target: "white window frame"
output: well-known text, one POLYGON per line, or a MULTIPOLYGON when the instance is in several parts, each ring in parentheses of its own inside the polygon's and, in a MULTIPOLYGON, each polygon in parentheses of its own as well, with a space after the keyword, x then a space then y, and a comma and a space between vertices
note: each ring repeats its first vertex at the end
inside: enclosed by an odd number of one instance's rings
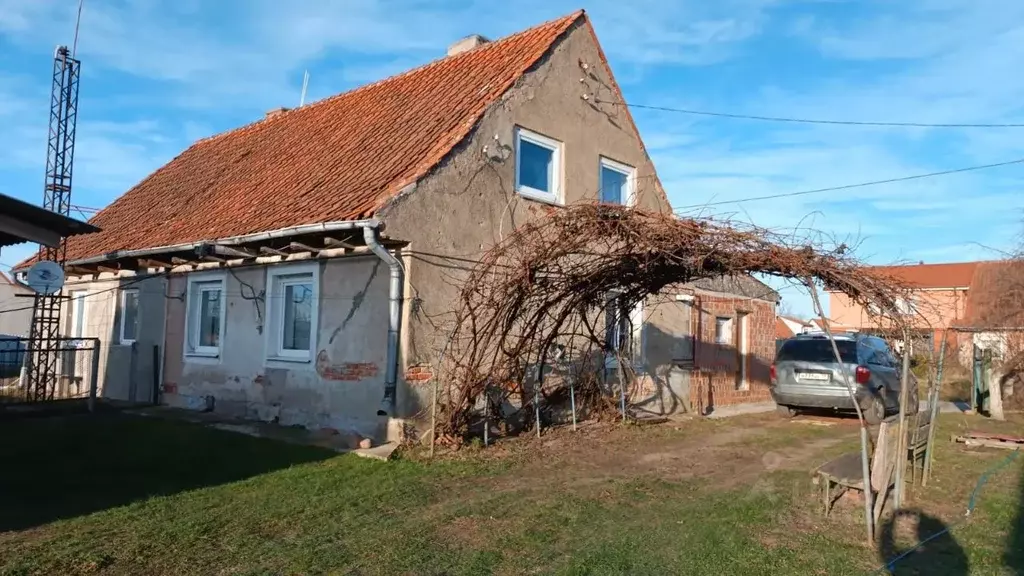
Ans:
POLYGON ((120 311, 119 342, 122 345, 129 345, 136 342, 141 323, 141 299, 140 291, 134 288, 120 290, 119 303, 120 311), (136 294, 136 304, 137 308, 136 313, 135 324, 136 338, 129 339, 125 337, 126 317, 126 296, 131 293, 136 294))
POLYGON ((268 363, 306 363, 312 366, 318 344, 320 284, 320 271, 318 263, 276 265, 268 267, 266 286, 267 317, 266 342, 266 359, 268 363), (284 314, 283 300, 284 292, 283 287, 289 282, 279 278, 298 275, 311 276, 307 283, 311 283, 313 290, 311 307, 310 330, 310 344, 308 350, 284 350, 282 344, 282 337, 284 314))
POLYGON ((226 276, 222 273, 205 274, 190 274, 187 279, 186 302, 186 319, 184 353, 185 358, 220 358, 226 324, 226 276), (220 290, 220 319, 218 339, 219 346, 199 346, 199 327, 202 297, 202 292, 212 289, 220 290))
POLYGON ((715 344, 720 345, 734 345, 734 339, 735 319, 731 316, 715 316, 715 344), (719 323, 722 322, 723 326, 719 330, 719 323))
POLYGON ((84 339, 86 331, 88 313, 88 309, 86 299, 89 295, 89 291, 84 289, 73 289, 69 291, 69 315, 68 330, 67 337, 74 339, 84 339), (76 328, 81 328, 81 334, 75 335, 76 328), (81 319, 80 324, 77 318, 79 310, 81 313, 81 319))
POLYGON ((747 364, 749 353, 749 313, 739 313, 737 319, 736 325, 737 337, 737 352, 739 364, 737 387, 738 390, 749 390, 750 386, 747 364))
POLYGON ((514 133, 515 147, 515 189, 518 194, 529 199, 552 204, 563 204, 562 187, 562 164, 563 144, 559 141, 517 126, 514 133), (522 140, 541 147, 548 149, 552 152, 552 162, 551 191, 545 191, 536 189, 520 183, 520 172, 521 164, 520 145, 522 140))
POLYGON ((627 177, 627 192, 622 205, 627 206, 634 206, 636 199, 636 168, 603 156, 599 157, 599 168, 598 175, 599 179, 598 200, 603 202, 602 195, 603 189, 602 172, 605 168, 619 173, 627 177))

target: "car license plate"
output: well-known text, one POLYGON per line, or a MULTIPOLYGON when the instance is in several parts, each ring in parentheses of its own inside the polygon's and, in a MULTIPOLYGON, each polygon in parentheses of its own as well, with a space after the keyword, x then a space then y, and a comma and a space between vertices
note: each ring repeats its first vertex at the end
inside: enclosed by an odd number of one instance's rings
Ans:
POLYGON ((796 375, 798 380, 815 381, 823 382, 825 381, 829 381, 831 378, 830 374, 826 373, 808 372, 796 373, 796 375))

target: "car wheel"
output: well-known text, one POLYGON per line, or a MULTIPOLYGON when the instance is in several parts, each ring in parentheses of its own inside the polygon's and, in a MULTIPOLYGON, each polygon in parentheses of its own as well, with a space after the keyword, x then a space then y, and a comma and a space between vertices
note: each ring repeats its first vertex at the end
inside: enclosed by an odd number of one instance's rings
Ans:
POLYGON ((797 415, 797 411, 793 407, 789 406, 781 405, 777 405, 776 412, 786 418, 791 418, 797 415))
POLYGON ((869 425, 877 425, 885 418, 886 414, 885 404, 878 396, 872 398, 870 405, 865 409, 863 411, 864 418, 869 425))

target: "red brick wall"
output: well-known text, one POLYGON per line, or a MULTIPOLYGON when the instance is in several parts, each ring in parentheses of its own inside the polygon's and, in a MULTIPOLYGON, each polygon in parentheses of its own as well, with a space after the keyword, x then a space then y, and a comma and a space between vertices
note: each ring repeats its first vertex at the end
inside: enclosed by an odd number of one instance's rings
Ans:
POLYGON ((695 359, 691 382, 691 408, 698 413, 704 413, 714 407, 766 401, 770 399, 769 388, 770 366, 774 359, 775 349, 775 310, 774 303, 759 300, 703 295, 697 295, 694 308, 695 359), (747 353, 742 360, 746 363, 748 389, 739 389, 739 361, 737 330, 740 314, 745 312, 747 325, 747 353), (723 345, 715 343, 715 325, 717 316, 733 318, 732 345, 723 345))

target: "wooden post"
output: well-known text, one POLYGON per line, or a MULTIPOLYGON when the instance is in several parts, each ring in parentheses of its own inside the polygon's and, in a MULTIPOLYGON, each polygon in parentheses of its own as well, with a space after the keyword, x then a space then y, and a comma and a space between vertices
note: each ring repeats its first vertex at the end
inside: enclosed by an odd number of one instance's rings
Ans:
MULTIPOLYGON (((864 490, 864 510, 868 545, 874 544, 874 530, 873 495, 871 487, 871 478, 868 453, 869 447, 869 441, 867 424, 857 400, 849 375, 846 370, 842 369, 840 371, 860 422, 860 432, 862 475, 864 490)), ((817 291, 812 279, 808 278, 804 281, 811 296, 815 312, 819 317, 823 328, 831 345, 835 360, 842 367, 843 362, 834 338, 820 302, 817 291)))
POLYGON ((943 332, 943 339, 940 350, 936 374, 936 380, 930 395, 930 404, 929 406, 930 414, 928 438, 926 446, 924 469, 922 473, 922 486, 926 486, 930 475, 932 460, 934 456, 933 448, 935 432, 937 425, 939 397, 942 385, 946 344, 946 336, 943 332))
POLYGON ((895 472, 896 476, 895 487, 895 506, 898 511, 903 506, 904 490, 904 480, 907 457, 907 448, 906 405, 909 399, 910 367, 910 357, 909 330, 904 327, 903 334, 904 343, 902 358, 901 387, 899 398, 898 432, 896 446, 895 472))

